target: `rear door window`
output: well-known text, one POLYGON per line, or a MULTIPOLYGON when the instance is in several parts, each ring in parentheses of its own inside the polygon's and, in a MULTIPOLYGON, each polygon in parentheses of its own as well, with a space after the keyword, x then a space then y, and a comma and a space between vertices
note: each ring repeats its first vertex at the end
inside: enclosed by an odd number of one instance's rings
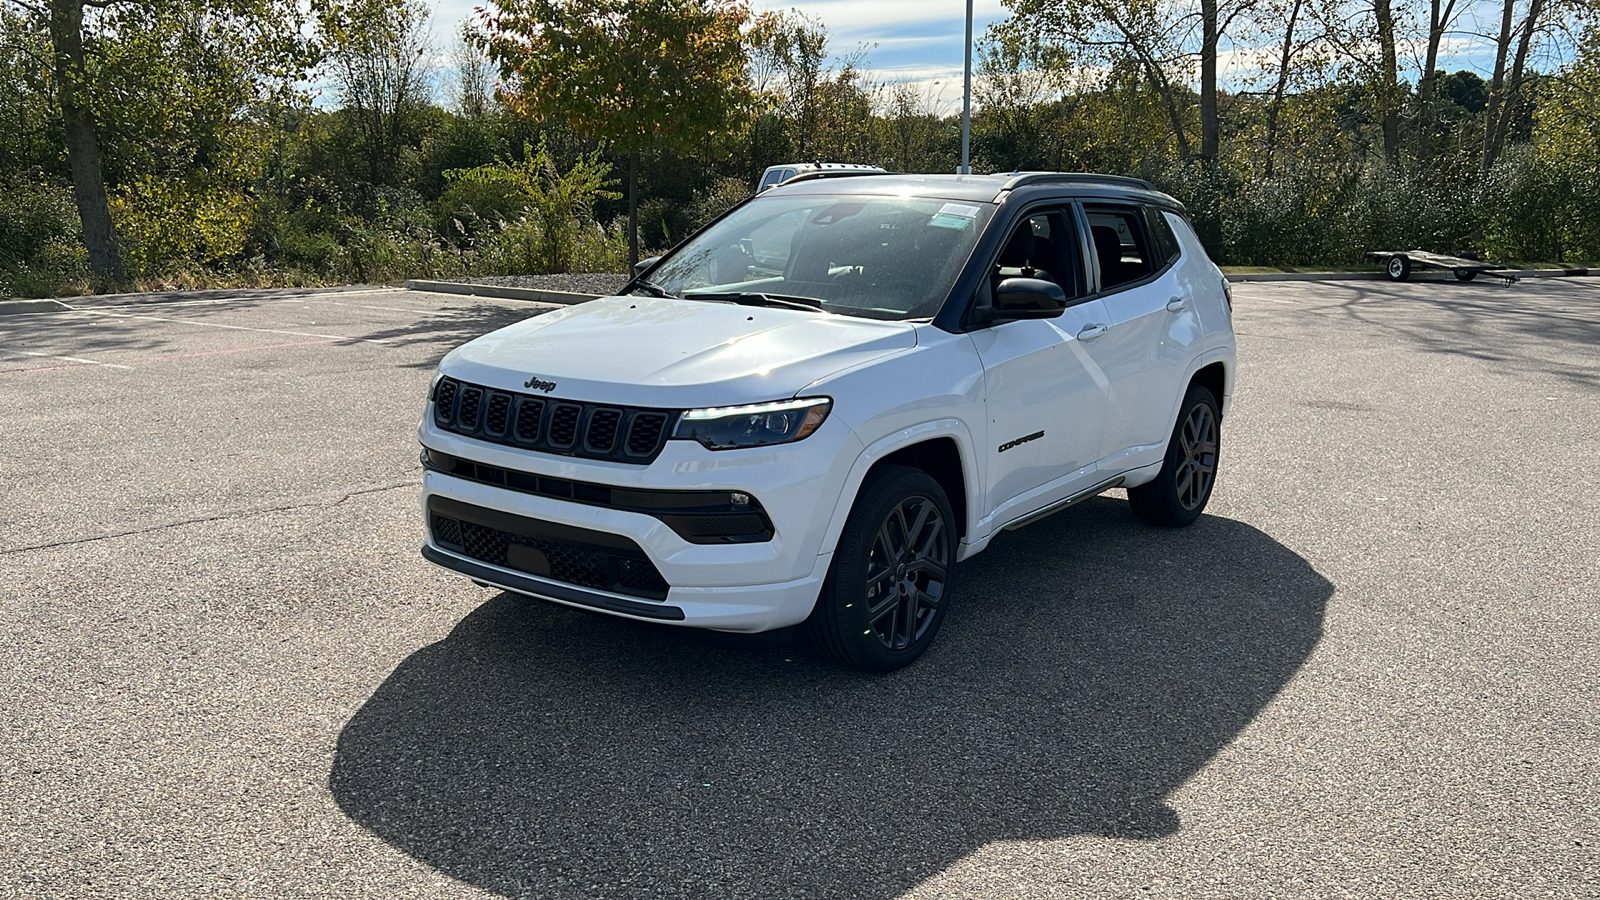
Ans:
POLYGON ((1089 222, 1091 239, 1100 271, 1101 290, 1112 290, 1124 285, 1141 280, 1156 270, 1156 259, 1143 220, 1142 208, 1129 206, 1096 206, 1085 206, 1085 213, 1089 222))

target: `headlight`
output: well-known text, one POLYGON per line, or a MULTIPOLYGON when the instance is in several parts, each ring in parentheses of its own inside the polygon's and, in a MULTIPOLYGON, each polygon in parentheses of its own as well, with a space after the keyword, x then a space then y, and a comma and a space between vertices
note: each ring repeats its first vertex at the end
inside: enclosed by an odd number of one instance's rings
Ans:
POLYGON ((754 405, 690 410, 681 415, 672 436, 676 439, 696 440, 709 449, 717 450, 785 443, 800 440, 812 434, 825 420, 831 408, 831 398, 808 398, 754 405))

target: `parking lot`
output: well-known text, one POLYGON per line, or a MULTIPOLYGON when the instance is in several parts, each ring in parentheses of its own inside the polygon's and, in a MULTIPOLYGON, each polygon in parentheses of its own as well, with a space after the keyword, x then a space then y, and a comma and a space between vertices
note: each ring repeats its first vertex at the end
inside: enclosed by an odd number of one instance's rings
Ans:
POLYGON ((795 648, 712 641, 482 590, 422 562, 415 427, 434 365, 453 345, 544 309, 525 303, 372 288, 87 302, 76 310, 0 317, 0 874, 3 897, 1441 897, 1600 897, 1600 279, 1546 278, 1513 285, 1355 282, 1240 284, 1234 290, 1241 373, 1213 503, 1196 527, 1170 533, 1138 525, 1116 491, 1005 537, 963 567, 958 607, 924 660, 886 678, 840 670, 795 648))

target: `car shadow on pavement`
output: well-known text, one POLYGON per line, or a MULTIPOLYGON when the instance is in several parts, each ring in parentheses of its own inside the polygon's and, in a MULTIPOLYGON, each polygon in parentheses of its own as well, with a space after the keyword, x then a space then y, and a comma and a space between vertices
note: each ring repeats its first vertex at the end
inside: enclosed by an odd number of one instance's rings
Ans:
POLYGON ((840 670, 797 650, 728 648, 669 628, 644 626, 499 594, 464 619, 447 638, 407 658, 348 723, 339 739, 329 785, 345 814, 394 846, 456 879, 511 897, 691 896, 893 897, 991 841, 1092 835, 1156 839, 1182 827, 1164 799, 1240 733, 1297 671, 1317 644, 1332 585, 1297 554, 1248 524, 1211 516, 1180 532, 1137 525, 1121 500, 1100 498, 1001 540, 962 567, 961 602, 928 656, 905 671, 877 678, 840 670))
POLYGON ((375 330, 360 336, 365 340, 377 340, 396 347, 421 347, 427 352, 419 358, 399 365, 403 368, 434 370, 445 355, 462 344, 501 328, 554 311, 558 308, 545 305, 503 305, 482 302, 470 297, 454 297, 458 305, 427 313, 414 321, 390 328, 375 330))

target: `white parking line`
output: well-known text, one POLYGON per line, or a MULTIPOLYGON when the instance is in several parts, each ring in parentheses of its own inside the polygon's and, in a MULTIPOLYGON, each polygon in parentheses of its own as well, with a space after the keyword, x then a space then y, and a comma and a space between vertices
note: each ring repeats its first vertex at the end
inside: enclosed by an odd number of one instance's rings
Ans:
POLYGON ((406 308, 360 304, 345 303, 329 300, 314 301, 326 305, 335 305, 345 307, 374 310, 389 311, 426 315, 437 315, 442 313, 438 310, 421 308, 420 307, 406 308))
POLYGON ((82 313, 105 318, 154 321, 233 330, 239 330, 302 337, 329 339, 345 342, 392 344, 390 340, 362 338, 327 334, 253 327, 175 318, 101 312, 96 310, 78 310, 82 313))
MULTIPOLYGON (((163 300, 158 303, 162 307, 220 305, 234 303, 263 302, 285 302, 332 296, 356 296, 368 294, 392 292, 392 289, 376 288, 350 291, 325 291, 287 297, 271 297, 261 298, 244 296, 189 300, 163 300)), ((90 307, 70 307, 72 297, 57 302, 66 303, 72 310, 82 312, 93 312, 99 310, 119 310, 145 308, 151 306, 151 301, 90 307)))
POLYGON ((88 359, 29 351, 0 347, 0 352, 10 353, 28 356, 76 363, 94 365, 118 369, 131 369, 131 366, 102 362, 88 359))

